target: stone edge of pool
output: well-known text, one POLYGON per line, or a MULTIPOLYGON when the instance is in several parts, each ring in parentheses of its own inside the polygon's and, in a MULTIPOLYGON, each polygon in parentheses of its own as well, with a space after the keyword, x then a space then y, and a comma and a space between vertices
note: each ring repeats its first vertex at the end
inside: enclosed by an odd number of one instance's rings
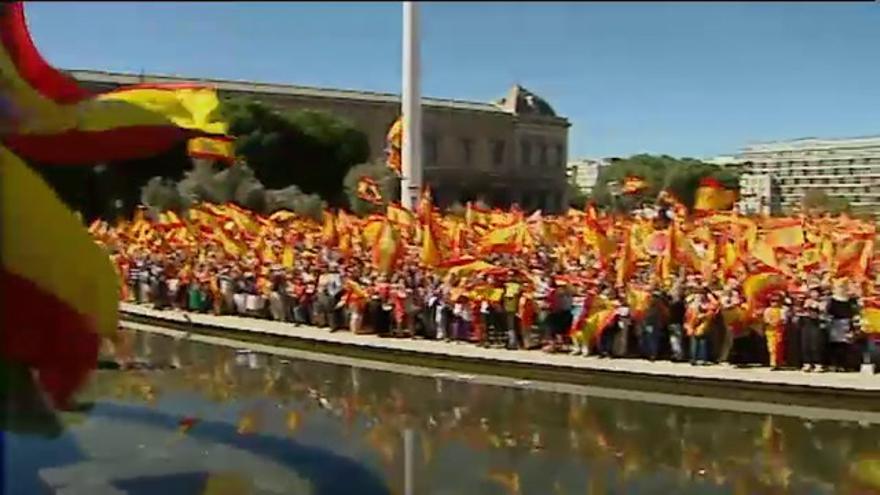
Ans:
POLYGON ((383 338, 372 335, 353 335, 348 332, 331 333, 326 329, 234 316, 220 316, 155 310, 122 302, 120 309, 122 321, 139 322, 191 332, 330 354, 456 371, 523 379, 692 396, 785 404, 838 409, 880 411, 880 376, 860 373, 808 373, 791 370, 772 372, 764 368, 739 369, 720 366, 694 367, 685 363, 651 362, 634 359, 601 360, 596 358, 542 353, 538 351, 513 351, 502 349, 485 349, 470 345, 423 340, 383 338))

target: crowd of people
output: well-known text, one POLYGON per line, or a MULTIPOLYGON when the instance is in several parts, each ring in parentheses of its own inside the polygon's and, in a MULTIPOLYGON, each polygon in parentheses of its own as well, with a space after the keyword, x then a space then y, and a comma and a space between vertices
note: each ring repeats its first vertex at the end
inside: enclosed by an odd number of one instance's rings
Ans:
POLYGON ((592 208, 551 217, 515 211, 481 211, 469 205, 465 216, 442 215, 423 203, 412 213, 391 204, 386 214, 360 218, 342 212, 327 212, 320 223, 284 211, 263 218, 233 205, 202 205, 192 208, 184 219, 168 211, 151 220, 141 210, 134 220, 111 226, 98 220, 89 228, 97 240, 109 250, 123 282, 122 298, 127 301, 189 311, 264 318, 339 331, 428 339, 609 358, 633 357, 687 361, 695 365, 722 363, 738 366, 769 365, 772 369, 801 368, 807 371, 856 370, 868 359, 878 362, 877 294, 873 254, 874 224, 844 217, 752 218, 724 211, 685 217, 675 205, 625 217, 600 214, 592 208))

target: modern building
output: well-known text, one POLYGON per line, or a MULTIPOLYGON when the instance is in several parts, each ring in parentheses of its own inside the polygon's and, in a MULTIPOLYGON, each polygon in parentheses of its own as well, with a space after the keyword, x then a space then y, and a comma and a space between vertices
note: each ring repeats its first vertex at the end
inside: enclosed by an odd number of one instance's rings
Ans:
MULTIPOLYGON (((436 202, 443 206, 456 202, 481 199, 492 205, 505 206, 516 202, 525 209, 542 209, 549 212, 560 211, 566 203, 566 171, 569 121, 558 115, 546 101, 519 85, 514 85, 506 96, 494 102, 477 102, 423 97, 423 181, 431 186, 436 202)), ((177 83, 184 81, 205 83, 216 87, 221 97, 249 96, 282 110, 312 109, 327 111, 348 119, 367 135, 373 160, 383 160, 387 130, 400 113, 400 95, 280 84, 156 75, 142 75, 86 70, 68 70, 69 74, 87 88, 101 90, 139 83, 177 83)))
POLYGON ((587 194, 591 192, 597 181, 599 173, 602 167, 608 165, 607 161, 603 159, 582 158, 568 162, 568 175, 571 181, 583 192, 587 194))
POLYGON ((737 209, 744 214, 763 214, 767 215, 777 213, 781 210, 779 190, 771 175, 767 174, 763 174, 746 173, 740 175, 739 182, 739 199, 737 203, 737 209))
POLYGON ((738 156, 742 163, 744 173, 769 176, 772 188, 778 187, 779 205, 784 209, 790 210, 800 205, 806 193, 817 190, 824 191, 828 196, 846 198, 855 210, 877 212, 880 208, 880 136, 834 139, 823 139, 811 138, 755 144, 745 147, 738 156))
POLYGON ((720 155, 700 160, 706 163, 722 167, 735 166, 740 164, 741 162, 739 158, 735 156, 727 155, 720 155))

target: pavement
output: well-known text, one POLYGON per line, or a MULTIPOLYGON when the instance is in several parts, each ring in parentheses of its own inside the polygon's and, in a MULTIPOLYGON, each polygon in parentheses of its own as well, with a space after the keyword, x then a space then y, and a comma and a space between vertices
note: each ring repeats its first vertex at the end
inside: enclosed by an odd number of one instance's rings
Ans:
POLYGON ((772 371, 768 368, 736 368, 725 365, 693 366, 687 363, 633 359, 602 359, 592 356, 574 356, 566 354, 551 354, 533 350, 512 350, 480 347, 470 344, 406 338, 385 338, 374 335, 354 335, 347 331, 331 332, 325 328, 312 327, 237 316, 218 316, 169 310, 159 311, 143 306, 121 303, 120 308, 124 319, 128 316, 139 317, 155 323, 168 322, 180 330, 181 324, 192 325, 193 331, 198 332, 199 327, 237 332, 246 332, 271 338, 284 337, 304 343, 347 347, 368 353, 374 359, 387 354, 391 360, 404 354, 422 356, 434 363, 439 361, 480 362, 484 364, 498 364, 497 370, 513 367, 529 369, 558 370, 565 374, 640 377, 646 379, 653 378, 668 382, 742 386, 751 389, 782 390, 823 393, 856 394, 862 398, 880 398, 880 375, 856 372, 840 373, 810 373, 797 370, 772 371))

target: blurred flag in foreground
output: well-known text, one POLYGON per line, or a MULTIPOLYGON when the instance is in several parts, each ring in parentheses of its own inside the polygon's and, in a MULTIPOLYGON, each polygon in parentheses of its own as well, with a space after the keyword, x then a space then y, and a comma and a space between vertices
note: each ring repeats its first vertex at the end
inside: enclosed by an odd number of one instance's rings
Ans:
POLYGON ((86 165, 98 162, 138 159, 156 155, 189 138, 204 135, 226 135, 228 125, 219 118, 219 102, 215 89, 191 84, 161 85, 141 85, 121 88, 100 94, 92 94, 80 87, 75 80, 55 69, 46 62, 34 45, 26 25, 22 2, 0 4, 0 99, 2 103, 2 142, 13 152, 29 160, 44 164, 73 164, 86 165))
POLYGON ((39 381, 56 406, 64 407, 97 363, 100 336, 111 336, 115 332, 118 313, 118 284, 115 270, 106 252, 95 243, 81 223, 39 176, 7 149, 0 147, 0 259, 2 263, 2 309, 0 313, 2 344, 0 354, 4 360, 26 365, 36 371, 39 381))

